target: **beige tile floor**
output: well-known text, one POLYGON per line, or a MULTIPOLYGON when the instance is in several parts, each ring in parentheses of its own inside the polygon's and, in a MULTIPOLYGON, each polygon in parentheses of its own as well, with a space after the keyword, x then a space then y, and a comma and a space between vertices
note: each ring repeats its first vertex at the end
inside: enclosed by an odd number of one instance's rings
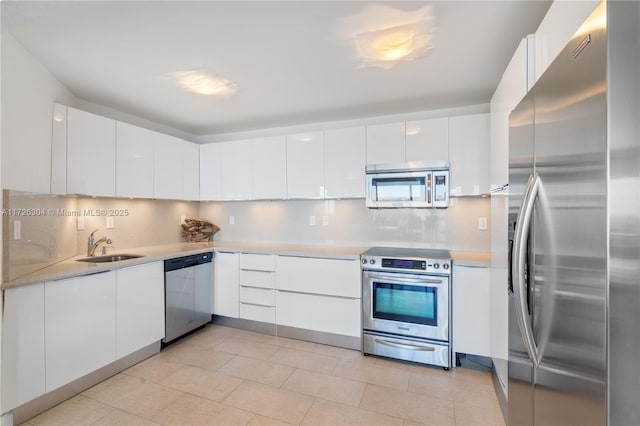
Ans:
POLYGON ((202 330, 166 348, 159 354, 144 361, 27 421, 25 425, 338 425, 394 425, 403 426, 426 425, 504 425, 489 371, 461 367, 450 371, 373 357, 366 357, 355 351, 213 325, 209 325, 202 330))

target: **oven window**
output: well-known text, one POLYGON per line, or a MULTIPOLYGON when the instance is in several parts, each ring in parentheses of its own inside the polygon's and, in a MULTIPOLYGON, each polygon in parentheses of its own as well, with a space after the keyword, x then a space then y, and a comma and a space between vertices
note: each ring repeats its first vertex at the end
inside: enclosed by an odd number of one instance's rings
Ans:
POLYGON ((393 284, 373 282, 373 318, 382 319, 433 326, 437 326, 437 288, 435 287, 393 284))

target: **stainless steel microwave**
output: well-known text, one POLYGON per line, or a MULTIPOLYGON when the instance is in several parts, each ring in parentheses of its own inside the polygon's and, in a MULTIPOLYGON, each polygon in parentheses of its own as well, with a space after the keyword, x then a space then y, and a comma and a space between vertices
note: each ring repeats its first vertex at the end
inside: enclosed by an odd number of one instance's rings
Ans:
POLYGON ((409 162, 407 163, 370 165, 366 167, 366 206, 370 208, 445 208, 449 206, 449 162, 409 162))

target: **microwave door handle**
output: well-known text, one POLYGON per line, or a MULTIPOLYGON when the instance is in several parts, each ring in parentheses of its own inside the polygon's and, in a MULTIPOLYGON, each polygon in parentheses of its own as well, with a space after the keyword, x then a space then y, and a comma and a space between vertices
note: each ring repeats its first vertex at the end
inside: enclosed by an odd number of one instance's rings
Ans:
POLYGON ((368 274, 368 278, 382 280, 388 283, 396 283, 401 284, 405 283, 426 284, 442 284, 444 280, 438 279, 421 279, 403 278, 399 279, 381 275, 373 274, 368 274))
MULTIPOLYGON (((534 173, 529 179, 524 194, 522 204, 517 216, 513 247, 512 270, 513 288, 515 300, 516 311, 516 315, 519 327, 523 336, 524 343, 529 356, 535 367, 538 367, 540 363, 540 354, 533 335, 532 325, 528 317, 528 295, 525 286, 525 263, 527 260, 527 248, 529 231, 533 214, 533 210, 540 186, 540 179, 538 174, 534 173)), ((530 276, 532 271, 528 270, 528 276, 530 276)))

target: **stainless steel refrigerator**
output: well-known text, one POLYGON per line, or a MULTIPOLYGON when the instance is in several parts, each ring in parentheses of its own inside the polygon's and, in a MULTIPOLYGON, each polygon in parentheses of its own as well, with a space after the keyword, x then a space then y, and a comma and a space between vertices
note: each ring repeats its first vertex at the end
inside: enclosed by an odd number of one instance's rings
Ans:
POLYGON ((510 259, 508 425, 640 425, 640 1, 609 1, 601 3, 510 116, 509 227, 510 259))

